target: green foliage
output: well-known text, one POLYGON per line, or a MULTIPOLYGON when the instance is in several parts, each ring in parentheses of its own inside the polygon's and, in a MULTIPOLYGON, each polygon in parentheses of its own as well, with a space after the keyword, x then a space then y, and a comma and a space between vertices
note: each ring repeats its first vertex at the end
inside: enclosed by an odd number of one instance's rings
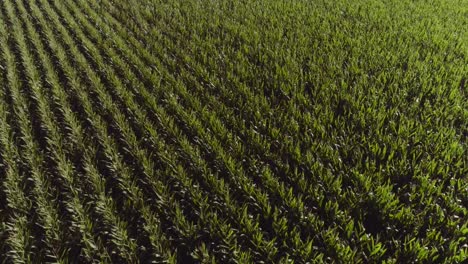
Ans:
POLYGON ((6 263, 377 263, 465 263, 468 259, 468 45, 468 2, 451 0, 384 1, 262 0, 247 1, 211 0, 30 0, 0 2, 0 257, 6 263))

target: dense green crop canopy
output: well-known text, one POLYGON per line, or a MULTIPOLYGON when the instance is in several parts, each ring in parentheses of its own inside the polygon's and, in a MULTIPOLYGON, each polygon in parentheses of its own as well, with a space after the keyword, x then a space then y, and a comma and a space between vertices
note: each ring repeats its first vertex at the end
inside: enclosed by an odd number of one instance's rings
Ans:
POLYGON ((468 0, 62 0, 0 0, 0 263, 467 263, 468 254, 468 0))

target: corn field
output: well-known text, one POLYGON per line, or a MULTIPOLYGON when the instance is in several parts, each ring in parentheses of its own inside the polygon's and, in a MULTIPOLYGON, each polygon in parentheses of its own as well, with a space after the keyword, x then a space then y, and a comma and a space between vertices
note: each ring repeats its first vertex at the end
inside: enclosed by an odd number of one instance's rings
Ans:
POLYGON ((0 0, 0 263, 468 263, 468 0, 248 0, 0 0))

